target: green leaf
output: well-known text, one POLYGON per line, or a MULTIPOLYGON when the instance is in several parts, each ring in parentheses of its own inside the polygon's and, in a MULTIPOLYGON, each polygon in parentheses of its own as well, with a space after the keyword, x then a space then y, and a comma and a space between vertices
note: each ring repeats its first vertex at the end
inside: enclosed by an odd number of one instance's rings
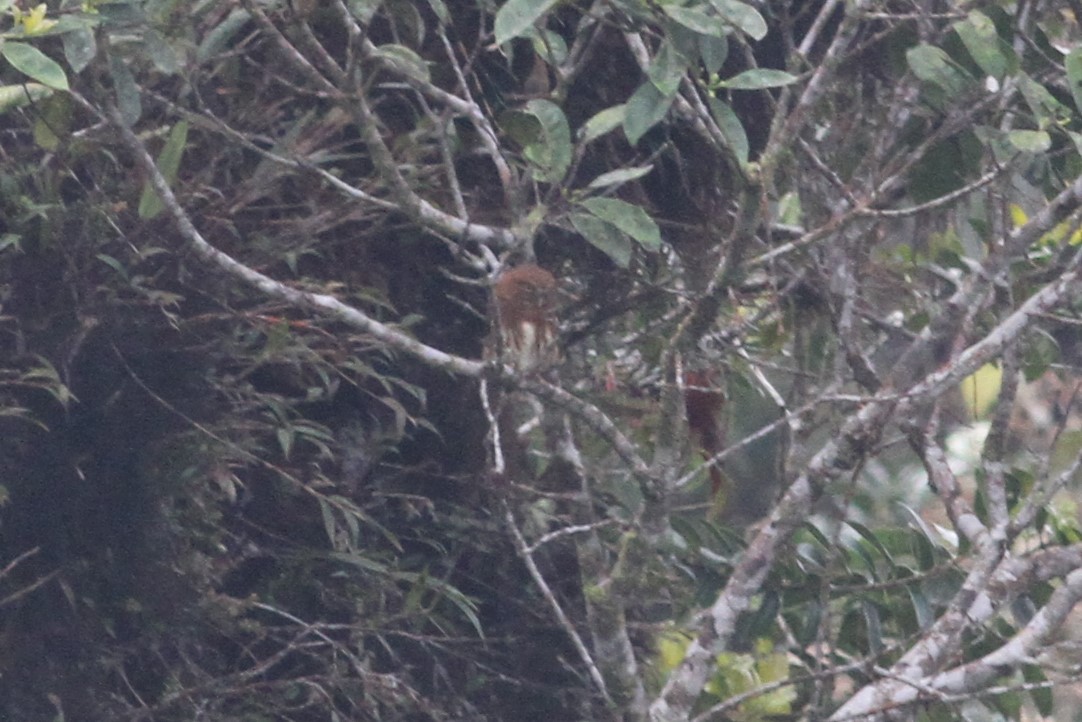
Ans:
POLYGON ((1069 85, 1076 108, 1082 114, 1082 47, 1078 47, 1071 51, 1065 59, 1067 74, 1069 85))
POLYGON ((727 144, 741 167, 747 166, 750 149, 747 136, 741 122, 731 107, 724 102, 712 96, 708 96, 707 101, 712 114, 726 140, 727 144))
POLYGON ((127 60, 116 55, 109 54, 110 68, 117 100, 118 108, 124 121, 129 125, 133 125, 140 117, 142 112, 140 91, 130 70, 127 60))
POLYGON ((144 29, 143 47, 157 70, 167 75, 175 75, 180 69, 180 64, 172 46, 164 36, 152 29, 144 29))
POLYGON ((661 8, 673 21, 686 28, 701 34, 719 37, 723 37, 727 28, 726 23, 720 18, 712 16, 696 8, 669 4, 665 4, 661 8))
POLYGON ((625 121, 626 107, 623 103, 605 109, 595 114, 585 123, 580 131, 582 142, 588 143, 610 132, 620 126, 625 121))
MULTIPOLYGON (((1040 715, 1050 718, 1054 715, 1054 701, 1052 689, 1049 685, 1031 690, 1030 695, 1040 715)), ((1036 665, 1024 665, 1021 669, 1024 681, 1032 685, 1046 684, 1048 679, 1043 669, 1036 665)))
POLYGON ((767 33, 768 29, 767 23, 759 12, 748 4, 734 0, 709 0, 710 4, 714 7, 725 21, 756 41, 763 39, 767 33))
POLYGON ((540 134, 537 140, 524 147, 523 155, 533 166, 535 178, 547 182, 557 182, 562 179, 571 162, 572 152, 570 130, 567 120, 559 106, 550 101, 542 99, 528 101, 523 112, 537 119, 540 125, 540 134))
POLYGON ((562 64, 567 58, 568 49, 565 40, 557 33, 540 27, 531 34, 531 41, 535 53, 549 64, 562 64))
POLYGON ((652 165, 648 165, 614 170, 601 174, 588 184, 588 188, 602 188, 622 184, 641 177, 649 173, 653 167, 652 165))
POLYGON ((647 74, 651 81, 663 95, 670 95, 676 93, 689 65, 689 61, 675 49, 671 42, 663 42, 655 58, 647 70, 647 74))
POLYGON ((557 0, 509 0, 497 11, 494 23, 494 31, 496 43, 502 45, 513 38, 525 35, 537 20, 556 4, 557 0))
POLYGON ((636 145, 643 135, 666 116, 675 98, 675 94, 671 95, 666 95, 660 92, 652 82, 647 81, 640 86, 627 102, 623 124, 625 134, 631 145, 636 145))
POLYGON ((1012 48, 1004 42, 999 35, 993 22, 988 16, 978 11, 972 11, 966 20, 955 23, 953 27, 970 55, 984 73, 1000 80, 1013 68, 1017 68, 1017 59, 1012 48))
POLYGON ((62 35, 61 39, 65 57, 69 65, 76 74, 85 68, 96 55, 97 49, 94 32, 90 28, 80 27, 62 35))
POLYGON ((718 37, 696 33, 698 52, 704 67, 709 74, 715 74, 719 72, 728 55, 728 38, 724 36, 718 37))
POLYGON ((615 198, 592 198, 582 201, 581 205, 594 215, 611 224, 637 241, 645 248, 652 251, 659 249, 661 240, 659 228, 653 219, 640 207, 615 198))
POLYGON ((1040 130, 1016 130, 1008 132, 1007 136, 1009 141, 1015 148, 1024 152, 1037 153, 1042 153, 1048 150, 1051 146, 1051 137, 1046 131, 1040 130))
MULTIPOLYGON (((157 165, 159 170, 168 183, 172 184, 176 178, 187 139, 188 125, 187 121, 182 120, 174 126, 157 160, 157 165)), ((138 208, 138 216, 143 219, 152 219, 164 210, 164 206, 149 181, 145 184, 138 208)))
POLYGON ((69 86, 65 73, 61 66, 35 47, 25 43, 8 41, 0 45, 0 54, 17 70, 46 86, 56 89, 68 90, 69 86))
POLYGON ((572 212, 569 217, 572 224, 579 233, 590 243, 608 256, 621 268, 626 268, 630 265, 631 251, 631 242, 628 237, 613 225, 592 215, 586 213, 572 212))
POLYGON ((784 86, 797 81, 797 77, 785 71, 765 68, 758 68, 742 72, 732 78, 722 81, 718 85, 725 88, 741 90, 754 90, 784 86))
POLYGON ((386 44, 376 47, 375 55, 384 59, 393 67, 403 74, 427 82, 431 79, 428 65, 421 56, 411 49, 403 45, 393 44, 386 44))
POLYGON ((946 52, 939 48, 926 44, 922 44, 908 50, 906 54, 907 63, 914 74, 921 80, 941 89, 950 96, 958 95, 964 92, 971 79, 966 73, 957 67, 946 52))
POLYGON ((1065 121, 1071 117, 1070 110, 1063 104, 1045 87, 1026 74, 1021 72, 1017 79, 1019 89, 1031 110, 1040 122, 1046 122, 1059 123, 1061 119, 1065 121))

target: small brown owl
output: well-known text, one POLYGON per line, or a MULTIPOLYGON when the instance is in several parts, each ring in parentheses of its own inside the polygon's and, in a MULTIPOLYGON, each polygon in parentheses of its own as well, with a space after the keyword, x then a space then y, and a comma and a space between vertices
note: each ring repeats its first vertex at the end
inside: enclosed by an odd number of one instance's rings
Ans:
POLYGON ((503 354, 516 370, 525 373, 543 368, 558 360, 558 350, 556 345, 557 327, 555 313, 558 297, 557 281, 552 274, 536 265, 528 264, 510 269, 501 275, 495 285, 494 294, 503 354))

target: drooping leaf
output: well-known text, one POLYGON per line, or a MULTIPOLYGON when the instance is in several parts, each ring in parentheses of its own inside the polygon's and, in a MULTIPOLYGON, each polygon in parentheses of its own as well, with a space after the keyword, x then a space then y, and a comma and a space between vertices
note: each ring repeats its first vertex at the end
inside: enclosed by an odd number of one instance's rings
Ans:
POLYGON ((68 90, 69 86, 66 75, 61 66, 35 47, 25 43, 8 41, 0 45, 0 54, 17 70, 46 86, 61 90, 68 90))
POLYGON ((646 133, 666 116, 675 98, 675 95, 666 95, 660 92, 652 82, 647 81, 640 86, 626 103, 625 114, 623 125, 625 134, 630 144, 635 145, 646 133))
POLYGON ((707 96, 708 104, 715 121, 725 138, 727 144, 741 167, 748 163, 750 148, 746 132, 739 118, 728 104, 712 96, 707 96))
POLYGON ((785 71, 766 68, 758 68, 741 72, 732 78, 721 81, 718 85, 724 88, 740 90, 754 90, 785 86, 797 81, 797 77, 785 71))
POLYGON ((718 73, 728 56, 728 39, 725 35, 720 37, 701 34, 697 34, 697 48, 700 58, 707 73, 714 74, 718 73))
POLYGON ((496 43, 502 45, 513 38, 525 35, 537 20, 556 4, 557 0, 508 0, 496 13, 494 24, 494 31, 496 43))
POLYGON ((546 182, 557 182, 562 179, 571 162, 572 152, 570 130, 567 120, 559 106, 549 100, 536 99, 528 102, 523 111, 536 119, 540 126, 540 133, 537 139, 524 148, 523 154, 533 167, 535 177, 546 182))
POLYGON ((675 49, 672 43, 664 41, 647 71, 647 75, 658 90, 664 95, 670 95, 676 93, 689 65, 689 61, 675 49))
POLYGON ((626 268, 630 265, 631 253, 631 242, 630 238, 613 225, 591 214, 582 212, 572 212, 569 216, 570 221, 577 231, 591 244, 607 255, 621 268, 626 268))
POLYGON ((973 10, 966 19, 954 24, 954 28, 970 55, 984 73, 1001 81, 1013 68, 1017 68, 1018 62, 1013 50, 999 35, 993 22, 988 16, 979 11, 973 10))
POLYGON ((117 101, 118 108, 124 120, 128 125, 132 125, 141 117, 142 111, 140 90, 131 72, 127 60, 119 56, 110 54, 109 57, 111 74, 117 101))
MULTIPOLYGON (((188 125, 187 121, 182 120, 174 126, 157 160, 157 166, 161 173, 168 183, 172 184, 176 178, 187 139, 188 125)), ((156 191, 148 181, 145 186, 139 203, 138 212, 139 217, 145 219, 152 219, 164 210, 164 206, 156 191)))
POLYGON ((96 55, 97 49, 94 32, 90 28, 82 27, 68 32, 61 36, 63 50, 67 61, 74 73, 80 73, 96 55))

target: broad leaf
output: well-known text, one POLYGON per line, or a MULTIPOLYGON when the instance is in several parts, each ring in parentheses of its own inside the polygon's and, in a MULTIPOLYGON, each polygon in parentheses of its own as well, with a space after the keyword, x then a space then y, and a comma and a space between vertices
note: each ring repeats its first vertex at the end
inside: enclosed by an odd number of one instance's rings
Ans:
POLYGON ((502 45, 513 38, 525 35, 537 20, 556 4, 557 0, 508 0, 496 13, 494 24, 494 32, 497 45, 502 45))
POLYGON ((1000 80, 1013 69, 1017 69, 1017 59, 1012 48, 1003 41, 991 19, 986 15, 978 11, 972 11, 966 19, 954 24, 954 28, 970 55, 984 73, 1000 80))
POLYGON ((615 226, 593 215, 586 213, 572 212, 569 217, 572 224, 575 228, 587 241, 607 255, 621 268, 626 268, 630 265, 631 251, 631 240, 615 226))
POLYGON ((68 90, 69 86, 65 73, 61 66, 35 47, 25 43, 8 41, 0 45, 0 54, 17 70, 46 86, 56 89, 68 90))
POLYGON ((66 60, 74 72, 78 73, 85 68, 96 55, 97 49, 94 32, 90 28, 82 27, 73 30, 61 36, 62 44, 66 60))
POLYGON ((625 121, 626 107, 623 103, 605 109, 597 113, 586 122, 581 130, 581 138, 584 143, 588 143, 610 132, 620 126, 625 121))
POLYGON ((581 205, 594 215, 610 223, 637 241, 648 250, 657 250, 660 246, 660 232, 654 220, 640 207, 618 199, 610 198, 592 198, 583 201, 581 205))
POLYGON ((767 23, 759 12, 751 5, 735 0, 709 0, 710 3, 727 22, 756 41, 763 39, 767 33, 768 29, 767 23))
POLYGON ((941 89, 950 96, 959 95, 965 90, 971 78, 954 63, 944 50, 927 44, 922 44, 908 50, 905 57, 910 68, 919 79, 941 89))
POLYGON ((524 148, 523 155, 533 166, 535 178, 547 182, 557 182, 562 179, 571 162, 572 152, 570 129, 562 110, 554 103, 540 98, 528 102, 523 111, 537 120, 540 126, 540 132, 538 138, 524 148))
POLYGON ((675 94, 671 95, 666 95, 660 92, 652 82, 647 81, 641 85, 627 102, 623 124, 625 133, 631 145, 635 145, 648 131, 665 117, 675 98, 675 94))
POLYGON ((720 18, 708 14, 697 8, 666 4, 661 7, 672 20, 686 28, 699 33, 719 37, 723 37, 727 29, 726 23, 720 18))

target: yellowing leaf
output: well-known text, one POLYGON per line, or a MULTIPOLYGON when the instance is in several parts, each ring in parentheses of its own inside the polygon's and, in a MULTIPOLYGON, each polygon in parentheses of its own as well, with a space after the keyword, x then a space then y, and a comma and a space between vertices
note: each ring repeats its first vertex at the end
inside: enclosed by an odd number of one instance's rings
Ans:
POLYGON ((996 401, 998 396, 1002 380, 1002 370, 994 364, 987 364, 962 381, 961 386, 964 401, 973 419, 982 419, 987 417, 996 401))
POLYGON ((1010 204, 1010 210, 1011 218, 1015 228, 1023 226, 1028 220, 1027 214, 1025 212, 1018 204, 1010 204))

